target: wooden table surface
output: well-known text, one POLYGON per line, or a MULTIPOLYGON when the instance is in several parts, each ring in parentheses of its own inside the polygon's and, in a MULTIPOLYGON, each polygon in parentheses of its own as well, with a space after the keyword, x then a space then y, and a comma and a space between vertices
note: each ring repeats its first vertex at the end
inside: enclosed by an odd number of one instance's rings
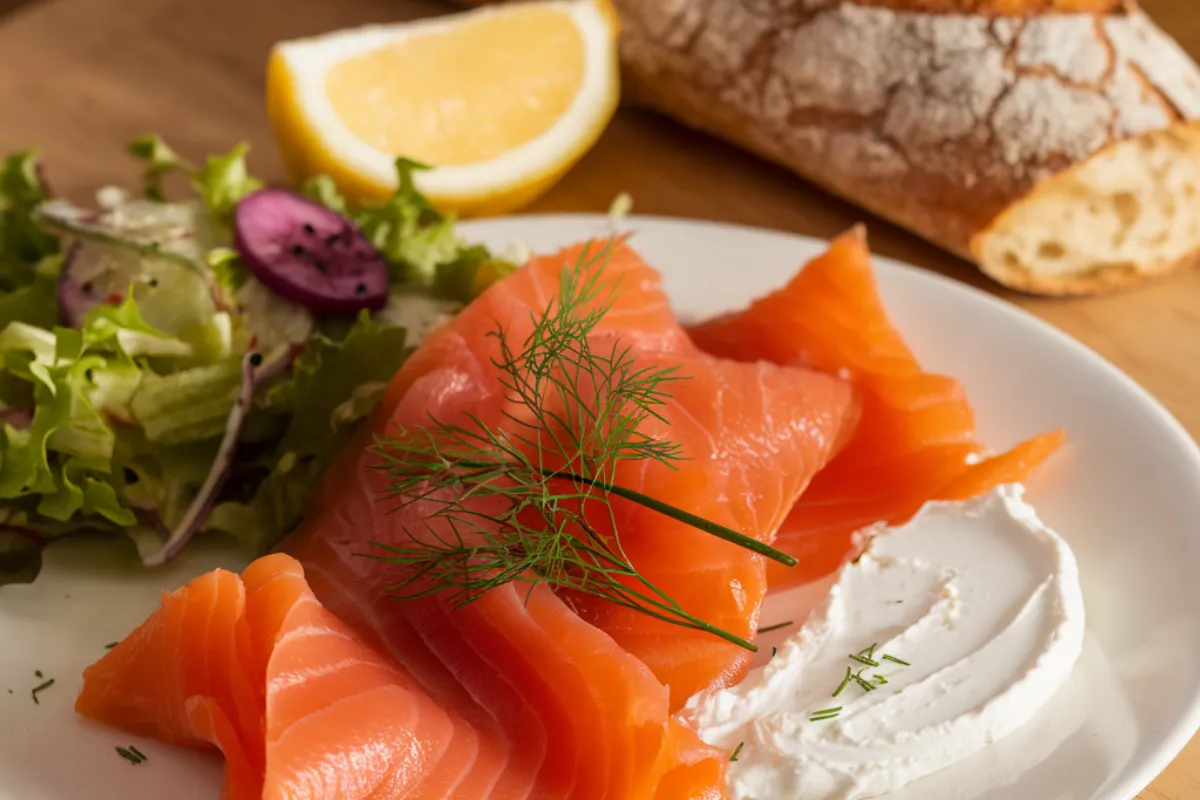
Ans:
MULTIPOLYGON (((188 156, 219 151, 244 138, 253 144, 253 170, 272 180, 284 178, 263 113, 263 69, 269 46, 277 40, 351 25, 445 11, 433 0, 292 0, 285 4, 247 0, 0 0, 0 13, 18 7, 0 21, 0 153, 35 145, 43 149, 56 190, 83 200, 99 185, 131 178, 135 168, 121 156, 123 143, 143 131, 156 130, 188 156)), ((620 191, 632 192, 639 212, 725 220, 829 237, 864 217, 868 221, 874 250, 995 292, 1070 333, 1114 362, 1161 400, 1196 437, 1200 429, 1200 268, 1119 296, 1080 300, 1041 300, 1000 291, 968 265, 903 232, 809 186, 769 164, 649 114, 623 109, 596 148, 531 211, 599 211, 620 191)), ((1200 742, 1198 738, 1154 784, 1137 797, 1141 800, 1197 800, 1200 796, 1200 742)), ((1200 19, 1195 0, 1145 0, 1146 9, 1196 56, 1200 56, 1200 19)))

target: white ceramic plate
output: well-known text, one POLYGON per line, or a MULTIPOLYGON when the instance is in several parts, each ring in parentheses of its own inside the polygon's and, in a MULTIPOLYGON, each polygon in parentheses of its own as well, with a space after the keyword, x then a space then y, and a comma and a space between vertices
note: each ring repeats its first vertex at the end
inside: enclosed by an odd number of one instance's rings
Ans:
MULTIPOLYGON (((1144 391, 1098 356, 1033 317, 979 292, 922 271, 878 259, 878 271, 887 305, 900 329, 927 366, 962 378, 975 403, 982 438, 997 450, 1057 425, 1068 428, 1070 446, 1031 481, 1029 498, 1074 547, 1081 569, 1090 630, 1085 651, 1070 682, 1030 726, 967 761, 912 786, 893 800, 1129 800, 1169 763, 1200 725, 1200 455, 1186 432, 1144 391)), ((82 670, 154 609, 160 589, 170 589, 216 564, 240 569, 241 559, 212 542, 191 550, 182 561, 160 571, 141 570, 129 557, 88 542, 50 549, 45 573, 35 585, 0 588, 0 797, 4 800, 151 800, 214 800, 218 795, 220 759, 139 741, 150 761, 134 768, 113 751, 130 737, 85 723, 71 713, 82 670), (35 669, 56 681, 34 705, 35 669)), ((736 307, 787 279, 801 262, 822 250, 822 242, 790 235, 708 223, 636 218, 625 226, 637 232, 633 244, 666 275, 667 290, 681 314, 692 318, 736 307)), ((516 237, 536 249, 556 247, 602 231, 606 222, 596 215, 498 219, 464 225, 464 232, 497 247, 516 237)))

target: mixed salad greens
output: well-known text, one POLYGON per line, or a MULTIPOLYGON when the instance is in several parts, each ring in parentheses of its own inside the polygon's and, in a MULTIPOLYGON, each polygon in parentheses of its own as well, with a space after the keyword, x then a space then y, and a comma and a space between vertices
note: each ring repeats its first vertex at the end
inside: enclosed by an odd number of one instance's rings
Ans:
POLYGON ((427 328, 516 266, 457 236, 453 218, 435 211, 413 185, 418 163, 398 159, 398 191, 384 203, 349 204, 326 176, 308 181, 298 195, 265 187, 246 170, 244 144, 193 167, 156 136, 144 136, 127 148, 145 166, 139 192, 103 189, 92 209, 54 198, 34 152, 15 153, 0 166, 0 584, 32 581, 40 571, 42 548, 56 537, 94 532, 129 536, 147 565, 166 562, 200 531, 225 531, 256 555, 271 547, 299 521, 315 482, 427 328), (166 181, 182 179, 191 189, 186 199, 168 199, 166 181))

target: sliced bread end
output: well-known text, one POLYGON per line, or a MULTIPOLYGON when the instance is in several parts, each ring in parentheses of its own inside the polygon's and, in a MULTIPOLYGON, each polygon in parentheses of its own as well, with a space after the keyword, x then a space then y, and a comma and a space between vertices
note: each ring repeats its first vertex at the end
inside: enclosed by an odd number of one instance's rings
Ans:
POLYGON ((1080 164, 1045 181, 1015 203, 972 240, 971 250, 982 271, 1011 288, 1040 294, 1079 295, 1100 293, 1122 288, 1195 261, 1200 254, 1200 123, 1192 122, 1148 133, 1111 145, 1080 164))

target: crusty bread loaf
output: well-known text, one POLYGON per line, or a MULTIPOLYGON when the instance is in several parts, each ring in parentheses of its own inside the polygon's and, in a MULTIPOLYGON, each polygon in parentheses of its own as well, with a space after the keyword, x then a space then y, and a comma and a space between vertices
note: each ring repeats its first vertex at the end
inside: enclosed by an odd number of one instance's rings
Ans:
MULTIPOLYGON (((1014 17, 898 10, 891 7, 943 9, 954 2, 881 0, 854 3, 831 0, 613 0, 621 18, 627 96, 745 146, 979 264, 986 273, 1014 288, 1049 294, 1093 293, 1118 288, 1193 260, 1200 252, 1200 101, 1200 69, 1136 7, 1113 9, 1105 0, 1057 0, 1057 9, 1085 8, 1099 12, 1014 17)), ((959 0, 960 7, 1046 7, 1035 0, 959 0)))

